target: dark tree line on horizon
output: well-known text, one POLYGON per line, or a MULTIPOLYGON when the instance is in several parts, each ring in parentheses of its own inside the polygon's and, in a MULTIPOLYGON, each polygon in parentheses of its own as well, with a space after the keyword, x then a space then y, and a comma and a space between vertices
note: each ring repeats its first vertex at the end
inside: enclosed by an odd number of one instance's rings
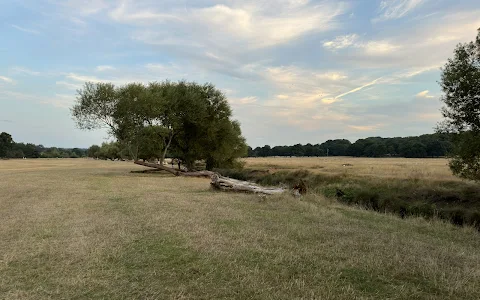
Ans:
POLYGON ((36 145, 32 143, 16 143, 13 139, 11 135, 3 131, 0 135, 0 158, 78 158, 87 156, 86 150, 78 148, 68 148, 46 147, 42 145, 36 145))
MULTIPOLYGON (((336 156, 371 157, 400 157, 413 158, 444 157, 453 149, 454 134, 427 134, 415 137, 400 137, 390 138, 372 137, 360 139, 353 143, 345 139, 329 140, 321 144, 297 144, 290 146, 276 146, 272 147, 268 145, 262 147, 248 148, 248 157, 267 157, 271 156, 296 157, 304 156, 311 157, 336 156)), ((0 135, 0 158, 74 158, 87 157, 103 159, 131 159, 129 153, 120 147, 117 142, 104 143, 100 145, 92 145, 89 149, 46 147, 29 143, 15 143, 10 134, 3 132, 0 135)), ((166 157, 173 157, 169 152, 166 157)))
MULTIPOLYGON (((271 156, 296 157, 302 156, 313 157, 334 156, 375 157, 397 157, 416 158, 439 157, 447 156, 453 147, 454 134, 441 134, 428 134, 415 137, 400 137, 390 138, 372 137, 360 139, 353 143, 344 139, 329 140, 321 144, 298 144, 290 146, 276 146, 272 147, 268 145, 262 147, 248 148, 248 157, 267 157, 271 156)), ((131 159, 128 152, 124 151, 117 142, 105 143, 99 146, 93 144, 89 149, 46 147, 29 143, 15 143, 10 134, 3 132, 0 135, 0 158, 74 158, 87 157, 103 159, 131 159)), ((172 157, 169 152, 166 157, 172 157)))
POLYGON ((438 134, 427 134, 415 137, 397 137, 393 138, 371 137, 358 140, 352 144, 349 140, 343 139, 329 140, 321 144, 317 144, 313 145, 309 143, 305 145, 299 144, 291 146, 276 146, 272 147, 268 145, 254 148, 249 147, 248 156, 253 157, 285 156, 283 157, 296 156, 318 157, 329 156, 377 157, 397 157, 416 158, 439 157, 447 156, 453 147, 454 134, 438 134))

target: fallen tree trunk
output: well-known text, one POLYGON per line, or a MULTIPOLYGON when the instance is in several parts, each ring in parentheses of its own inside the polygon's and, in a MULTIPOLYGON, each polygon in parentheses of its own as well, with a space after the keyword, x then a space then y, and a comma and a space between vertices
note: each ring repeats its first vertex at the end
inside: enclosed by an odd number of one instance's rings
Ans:
POLYGON ((135 161, 134 163, 140 165, 156 169, 157 171, 163 170, 175 175, 175 176, 194 177, 200 177, 211 178, 211 186, 216 189, 225 191, 244 192, 269 195, 278 194, 284 193, 286 190, 282 188, 262 187, 250 182, 242 181, 221 176, 215 172, 209 171, 203 171, 187 172, 180 170, 169 168, 162 165, 151 163, 139 161, 135 161))
POLYGON ((250 182, 242 181, 233 179, 226 177, 221 176, 215 173, 211 178, 211 186, 216 189, 227 191, 257 193, 269 195, 278 194, 284 193, 286 190, 282 188, 262 187, 257 185, 250 182))
POLYGON ((217 174, 211 171, 196 171, 194 172, 190 172, 180 173, 180 176, 191 177, 201 177, 210 178, 214 175, 217 174))
POLYGON ((135 161, 134 163, 140 165, 148 167, 153 168, 160 171, 161 170, 166 171, 177 176, 198 177, 202 177, 209 178, 215 174, 214 172, 208 171, 201 171, 187 172, 183 170, 174 169, 172 168, 166 167, 160 164, 151 163, 139 161, 135 161))
POLYGON ((135 164, 144 166, 157 169, 166 171, 173 174, 177 176, 179 176, 179 174, 185 172, 184 170, 175 169, 163 166, 163 165, 152 163, 140 161, 134 161, 135 164))
POLYGON ((164 170, 158 169, 148 169, 144 170, 141 170, 137 171, 139 170, 129 171, 132 173, 157 173, 162 171, 164 170))

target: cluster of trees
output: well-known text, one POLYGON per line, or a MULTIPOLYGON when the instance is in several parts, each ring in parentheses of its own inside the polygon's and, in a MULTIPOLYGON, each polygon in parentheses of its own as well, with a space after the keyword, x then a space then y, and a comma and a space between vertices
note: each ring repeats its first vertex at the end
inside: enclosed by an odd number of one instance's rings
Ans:
POLYGON ((207 169, 218 167, 230 167, 236 164, 236 158, 247 155, 247 147, 238 122, 231 119, 232 112, 224 94, 211 84, 200 85, 194 82, 165 82, 153 82, 148 84, 132 83, 118 87, 110 83, 85 83, 83 89, 79 90, 76 102, 71 111, 79 128, 89 130, 105 127, 116 140, 115 144, 104 145, 97 150, 99 155, 110 156, 114 153, 123 153, 134 160, 143 159, 158 159, 162 162, 168 154, 181 160, 188 169, 193 169, 196 160, 205 160, 207 169))
POLYGON ((77 148, 70 149, 51 147, 45 147, 42 145, 37 145, 30 143, 15 143, 11 135, 3 131, 0 135, 0 158, 77 158, 86 156, 86 150, 77 148))
POLYGON ((402 138, 398 137, 394 138, 386 138, 374 137, 358 140, 347 149, 347 155, 359 157, 378 157, 393 156, 411 158, 442 157, 447 156, 452 149, 454 135, 450 134, 427 134, 416 137, 408 137, 402 138))
POLYGON ((353 144, 349 141, 344 139, 330 140, 323 143, 313 145, 309 143, 305 145, 299 144, 291 146, 278 146, 272 147, 268 145, 253 149, 249 147, 248 156, 253 157, 280 156, 345 156, 368 157, 385 157, 389 156, 414 158, 437 157, 446 156, 453 147, 454 134, 439 134, 428 134, 417 137, 395 138, 390 138, 372 137, 358 140, 353 144))
POLYGON ((93 145, 87 149, 87 157, 98 159, 121 160, 133 159, 130 157, 128 150, 122 147, 122 145, 118 142, 106 142, 101 144, 101 146, 93 145))
POLYGON ((346 152, 351 143, 350 141, 343 139, 339 139, 335 140, 330 140, 321 144, 317 144, 313 145, 309 143, 305 145, 299 144, 291 146, 275 146, 272 148, 271 146, 267 145, 253 149, 249 146, 248 153, 248 157, 257 157, 280 156, 327 156, 345 156, 347 152, 346 152))
POLYGON ((475 41, 468 43, 458 44, 454 52, 454 57, 448 60, 442 70, 440 85, 443 91, 442 101, 445 102, 441 112, 446 120, 438 125, 437 132, 447 132, 456 133, 455 145, 452 151, 450 163, 450 167, 453 173, 463 178, 475 180, 480 180, 480 29, 478 29, 478 33, 475 41))

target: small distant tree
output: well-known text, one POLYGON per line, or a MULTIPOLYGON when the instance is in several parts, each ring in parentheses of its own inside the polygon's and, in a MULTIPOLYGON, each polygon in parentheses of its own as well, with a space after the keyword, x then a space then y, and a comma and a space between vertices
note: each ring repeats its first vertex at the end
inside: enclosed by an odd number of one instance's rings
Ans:
POLYGON ((81 149, 77 148, 74 148, 70 151, 72 152, 72 156, 70 157, 84 157, 85 155, 85 151, 81 149))
POLYGON ((61 152, 58 148, 54 147, 52 147, 45 150, 45 151, 41 153, 41 157, 46 158, 57 158, 62 157, 62 153, 61 152))
POLYGON ((5 132, 2 132, 0 135, 0 157, 7 157, 7 153, 12 150, 14 143, 14 142, 11 135, 5 132))
POLYGON ((87 156, 93 158, 97 158, 98 156, 98 154, 100 150, 100 146, 96 145, 92 145, 92 146, 88 148, 87 152, 87 156))
POLYGON ((463 178, 480 181, 480 30, 479 28, 476 40, 469 43, 458 44, 454 52, 454 57, 448 60, 442 71, 440 84, 443 91, 442 99, 444 106, 441 111, 445 119, 437 128, 437 132, 450 132, 457 133, 454 148, 450 155, 451 156, 450 167, 453 173, 463 178))

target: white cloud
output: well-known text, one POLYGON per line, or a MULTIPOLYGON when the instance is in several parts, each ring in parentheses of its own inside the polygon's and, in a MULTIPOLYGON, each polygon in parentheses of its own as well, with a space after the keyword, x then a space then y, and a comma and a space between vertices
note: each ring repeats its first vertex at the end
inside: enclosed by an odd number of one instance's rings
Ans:
POLYGON ((247 105, 256 103, 258 100, 259 99, 255 96, 247 96, 249 97, 237 98, 230 98, 229 101, 230 101, 232 105, 247 105))
POLYGON ((55 94, 54 96, 36 95, 28 94, 12 91, 0 90, 0 99, 5 98, 10 100, 21 101, 26 101, 44 104, 49 104, 61 108, 69 108, 73 104, 75 100, 75 96, 72 94, 68 95, 66 94, 55 94))
POLYGON ((380 126, 381 128, 381 124, 377 124, 375 125, 348 125, 348 127, 357 131, 375 131, 379 129, 380 126))
POLYGON ((355 45, 359 38, 360 37, 356 34, 348 34, 350 35, 338 36, 333 40, 324 42, 323 46, 328 49, 334 49, 332 50, 346 48, 355 45))
POLYGON ((18 67, 12 67, 11 70, 15 73, 25 74, 33 76, 37 76, 41 75, 41 73, 36 71, 34 71, 24 67, 20 67, 16 66, 18 67))
POLYGON ((258 72, 264 75, 266 79, 282 89, 289 90, 305 91, 308 90, 325 90, 326 87, 334 85, 338 87, 338 84, 349 84, 344 80, 349 77, 341 71, 328 71, 324 72, 299 68, 294 66, 282 66, 280 67, 268 67, 265 69, 258 70, 258 72))
POLYGON ((198 8, 174 7, 159 13, 156 8, 143 3, 123 2, 109 13, 114 21, 130 23, 144 27, 136 37, 155 45, 159 41, 163 44, 174 39, 178 42, 193 41, 205 46, 210 45, 240 44, 248 48, 262 48, 290 42, 295 39, 308 33, 326 31, 336 27, 335 19, 345 12, 348 7, 342 2, 327 1, 319 5, 310 5, 308 1, 292 1, 233 1, 229 3, 198 8), (170 26, 177 30, 171 31, 153 26, 153 23, 168 21, 170 26), (183 35, 182 39, 178 38, 179 34, 183 35), (145 28, 149 31, 145 34, 145 28))
POLYGON ((365 49, 366 54, 375 56, 376 55, 383 55, 388 54, 396 50, 402 48, 387 41, 371 41, 361 46, 365 49))
POLYGON ((361 41, 358 35, 354 34, 342 36, 337 36, 334 40, 328 41, 323 43, 323 47, 329 50, 334 51, 349 48, 353 48, 362 49, 365 55, 375 56, 379 56, 391 53, 401 48, 400 46, 394 44, 387 40, 379 40, 361 41))
POLYGON ((82 86, 82 84, 78 83, 72 83, 64 81, 58 81, 57 80, 56 85, 67 88, 67 89, 76 90, 81 88, 82 86))
POLYGON ((338 99, 350 94, 357 92, 367 87, 371 86, 375 84, 380 80, 383 78, 378 78, 374 80, 359 87, 353 89, 337 96, 336 95, 335 99, 338 99))
POLYGON ((12 83, 15 81, 12 79, 4 76, 0 76, 0 80, 1 80, 8 83, 12 83))
POLYGON ((115 70, 115 67, 107 65, 101 65, 96 67, 96 71, 101 72, 115 70))
POLYGON ((97 83, 102 82, 106 82, 109 80, 103 80, 96 77, 92 76, 79 75, 74 73, 70 73, 66 75, 66 78, 70 79, 74 81, 81 82, 92 82, 97 83))
POLYGON ((40 32, 36 30, 28 28, 23 27, 13 24, 10 26, 20 31, 27 33, 36 35, 40 34, 40 32))
MULTIPOLYGON (((335 50, 335 59, 353 68, 362 68, 366 70, 377 69, 395 69, 398 73, 404 70, 417 70, 421 73, 428 69, 435 70, 442 66, 452 54, 456 44, 475 40, 476 31, 480 26, 480 9, 465 12, 440 12, 436 15, 435 20, 423 21, 412 21, 412 25, 392 32, 387 30, 375 31, 370 36, 366 36, 345 48, 335 50)), ((325 48, 332 51, 332 48, 325 48)))
POLYGON ((416 97, 421 98, 435 98, 434 96, 430 95, 429 96, 429 92, 430 91, 426 90, 424 91, 423 91, 417 94, 416 97))
POLYGON ((82 74, 72 72, 68 73, 61 73, 64 79, 56 81, 56 85, 60 87, 75 90, 82 88, 82 87, 85 82, 101 83, 112 83, 118 86, 133 82, 138 82, 146 84, 152 81, 159 81, 167 79, 174 80, 178 80, 186 78, 184 71, 189 70, 186 68, 181 68, 174 64, 162 64, 150 63, 145 65, 128 68, 116 68, 108 66, 98 66, 90 71, 82 74))
POLYGON ((75 100, 75 96, 71 95, 59 94, 55 94, 55 96, 53 97, 44 97, 45 99, 39 102, 43 104, 48 104, 58 108, 70 108, 73 104, 75 100))
POLYGON ((65 9, 70 10, 81 15, 87 16, 96 14, 108 8, 110 6, 106 0, 54 0, 56 4, 63 6, 65 9))
POLYGON ((326 79, 334 81, 343 80, 347 78, 348 76, 345 75, 345 74, 337 72, 328 72, 330 73, 316 74, 316 77, 322 79, 326 79))
POLYGON ((109 13, 110 17, 114 20, 120 22, 146 22, 155 23, 167 21, 182 21, 182 18, 179 17, 172 14, 160 13, 155 12, 150 8, 142 9, 134 11, 134 9, 129 5, 129 1, 122 1, 116 8, 109 13))
POLYGON ((379 11, 381 12, 381 15, 373 20, 374 22, 379 21, 384 21, 394 19, 398 19, 403 17, 407 15, 416 8, 428 0, 381 0, 379 11))
POLYGON ((435 70, 439 70, 440 66, 440 64, 436 64, 434 65, 411 69, 399 75, 400 78, 408 78, 416 76, 426 72, 429 72, 435 70))
POLYGON ((194 14, 198 19, 206 23, 210 30, 221 31, 232 36, 243 39, 255 47, 266 47, 288 42, 298 37, 310 32, 319 32, 331 29, 335 27, 333 21, 339 14, 343 13, 345 8, 341 5, 325 5, 321 7, 308 7, 303 4, 298 8, 294 10, 290 10, 286 9, 278 14, 269 14, 267 10, 260 11, 252 7, 233 8, 223 5, 217 5, 212 7, 201 9, 194 14))
POLYGON ((181 71, 179 67, 173 64, 167 64, 169 65, 154 63, 149 63, 145 65, 145 68, 150 71, 158 73, 173 73, 178 71, 179 72, 181 71))

